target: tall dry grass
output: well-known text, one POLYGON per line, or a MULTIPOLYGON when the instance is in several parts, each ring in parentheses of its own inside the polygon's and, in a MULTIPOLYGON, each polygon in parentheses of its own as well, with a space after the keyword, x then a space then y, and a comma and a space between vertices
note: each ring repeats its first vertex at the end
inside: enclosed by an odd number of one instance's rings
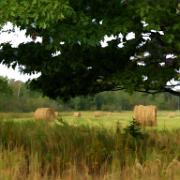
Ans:
POLYGON ((117 126, 116 132, 100 128, 91 128, 87 126, 78 126, 80 127, 71 126, 63 122, 58 125, 52 124, 48 124, 44 122, 36 122, 31 121, 25 122, 0 121, 0 179, 49 179, 71 179, 75 180, 94 179, 114 180, 119 179, 164 179, 172 178, 177 179, 180 177, 179 167, 180 153, 180 130, 172 131, 161 131, 163 132, 152 131, 147 133, 135 131, 131 128, 124 130, 117 126))

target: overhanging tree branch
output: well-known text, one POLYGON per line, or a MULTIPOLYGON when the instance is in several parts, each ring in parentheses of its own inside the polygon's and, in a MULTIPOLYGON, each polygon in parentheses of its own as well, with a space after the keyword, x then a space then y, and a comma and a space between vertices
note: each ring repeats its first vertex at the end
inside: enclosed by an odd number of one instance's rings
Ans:
POLYGON ((166 82, 177 78, 177 70, 180 69, 180 39, 179 20, 179 13, 176 12, 179 7, 178 1, 168 0, 162 2, 162 0, 151 1, 147 0, 134 0, 128 1, 128 6, 115 0, 104 2, 105 1, 83 0, 79 1, 71 0, 68 1, 64 0, 45 1, 41 0, 33 4, 29 1, 22 8, 17 0, 12 0, 12 4, 0 2, 0 12, 7 15, 0 18, 0 26, 9 20, 14 24, 27 31, 27 35, 32 36, 32 32, 36 32, 37 36, 42 37, 42 43, 31 42, 22 44, 15 48, 8 44, 2 44, 0 51, 0 61, 7 65, 15 68, 16 64, 23 65, 23 73, 32 73, 36 71, 41 73, 40 77, 30 82, 31 88, 42 91, 46 95, 52 98, 60 97, 66 99, 79 95, 93 94, 107 90, 126 90, 129 92, 137 91, 151 94, 155 94, 161 92, 169 92, 179 96, 179 92, 175 91, 173 86, 165 86, 166 82), (107 36, 113 35, 119 37, 120 32, 122 37, 108 42, 108 46, 102 47, 100 42, 107 36), (133 32, 136 37, 132 39, 128 38, 129 32, 133 32), (150 38, 146 40, 142 38, 145 33, 150 34, 150 38), (176 56, 172 58, 165 57, 170 53, 176 56), (58 51, 62 54, 53 57, 53 54, 58 51), (146 52, 150 53, 148 57, 143 56, 146 52), (46 12, 42 11, 46 6, 46 12), (163 35, 159 33, 159 31, 163 31, 163 35), (134 61, 130 58, 135 57, 134 61), (142 21, 146 23, 145 27, 142 21), (138 64, 139 61, 144 63, 138 64))

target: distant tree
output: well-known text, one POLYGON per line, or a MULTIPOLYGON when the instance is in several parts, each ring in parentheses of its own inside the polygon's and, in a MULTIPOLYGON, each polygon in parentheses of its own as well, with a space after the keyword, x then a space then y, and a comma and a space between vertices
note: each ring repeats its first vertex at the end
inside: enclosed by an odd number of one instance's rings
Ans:
POLYGON ((20 81, 12 80, 2 77, 0 77, 0 111, 6 112, 10 111, 11 112, 31 112, 35 110, 36 108, 41 107, 52 107, 56 109, 59 109, 59 107, 58 103, 46 97, 43 97, 41 93, 34 91, 32 91, 28 89, 26 84, 20 81))
POLYGON ((12 92, 12 90, 8 82, 7 78, 5 78, 1 76, 0 77, 0 93, 1 97, 3 95, 10 95, 12 92))
POLYGON ((93 94, 104 91, 117 90, 126 90, 129 92, 137 91, 149 93, 168 92, 179 95, 180 93, 174 89, 174 85, 166 85, 172 79, 179 80, 180 58, 180 4, 179 0, 137 0, 113 0, 109 1, 99 0, 34 0, 30 1, 24 0, 13 0, 9 1, 0 1, 0 26, 9 21, 27 31, 26 34, 32 36, 32 42, 26 43, 22 43, 17 47, 12 47, 10 43, 1 44, 0 57, 0 62, 9 66, 15 67, 17 64, 22 65, 22 72, 31 74, 35 72, 41 72, 40 77, 29 82, 32 89, 38 89, 42 90, 43 94, 53 98, 67 99, 79 95, 84 95, 93 94), (104 40, 105 35, 109 36, 114 35, 115 39, 108 43, 108 46, 103 48, 100 41, 104 40), (35 43, 36 36, 42 37, 42 43, 35 43), (128 35, 130 32, 135 34, 135 39, 128 39, 128 35))

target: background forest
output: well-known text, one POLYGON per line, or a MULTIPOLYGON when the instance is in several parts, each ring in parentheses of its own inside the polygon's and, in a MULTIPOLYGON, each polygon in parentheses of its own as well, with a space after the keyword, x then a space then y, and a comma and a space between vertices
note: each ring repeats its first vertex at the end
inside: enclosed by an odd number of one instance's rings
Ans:
POLYGON ((80 110, 104 110, 113 111, 132 110, 133 106, 137 104, 141 104, 145 105, 152 104, 156 105, 160 110, 175 110, 179 109, 180 102, 179 97, 172 95, 168 93, 160 93, 155 95, 140 93, 134 92, 136 93, 130 94, 123 91, 104 92, 97 94, 94 96, 79 97, 73 98, 68 101, 64 103, 61 99, 53 100, 42 96, 41 92, 32 91, 28 89, 27 84, 20 81, 16 81, 12 79, 8 79, 0 76, 0 112, 30 112, 34 111, 37 107, 52 107, 56 109, 61 111, 80 110))

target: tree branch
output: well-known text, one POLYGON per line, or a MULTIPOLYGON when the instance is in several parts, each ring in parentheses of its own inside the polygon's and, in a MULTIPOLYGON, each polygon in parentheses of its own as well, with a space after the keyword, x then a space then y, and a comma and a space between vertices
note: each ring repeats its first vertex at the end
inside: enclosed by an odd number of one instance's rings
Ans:
POLYGON ((174 95, 179 96, 180 96, 180 90, 178 91, 172 90, 174 89, 164 88, 164 91, 167 92, 168 92, 174 95))
MULTIPOLYGON (((150 94, 153 94, 151 95, 165 92, 167 92, 174 95, 179 96, 180 96, 180 90, 178 91, 165 87, 166 88, 162 88, 162 90, 142 90, 136 89, 133 91, 138 92, 150 94)), ((113 89, 112 90, 112 91, 125 90, 127 89, 122 87, 118 87, 113 89)))

